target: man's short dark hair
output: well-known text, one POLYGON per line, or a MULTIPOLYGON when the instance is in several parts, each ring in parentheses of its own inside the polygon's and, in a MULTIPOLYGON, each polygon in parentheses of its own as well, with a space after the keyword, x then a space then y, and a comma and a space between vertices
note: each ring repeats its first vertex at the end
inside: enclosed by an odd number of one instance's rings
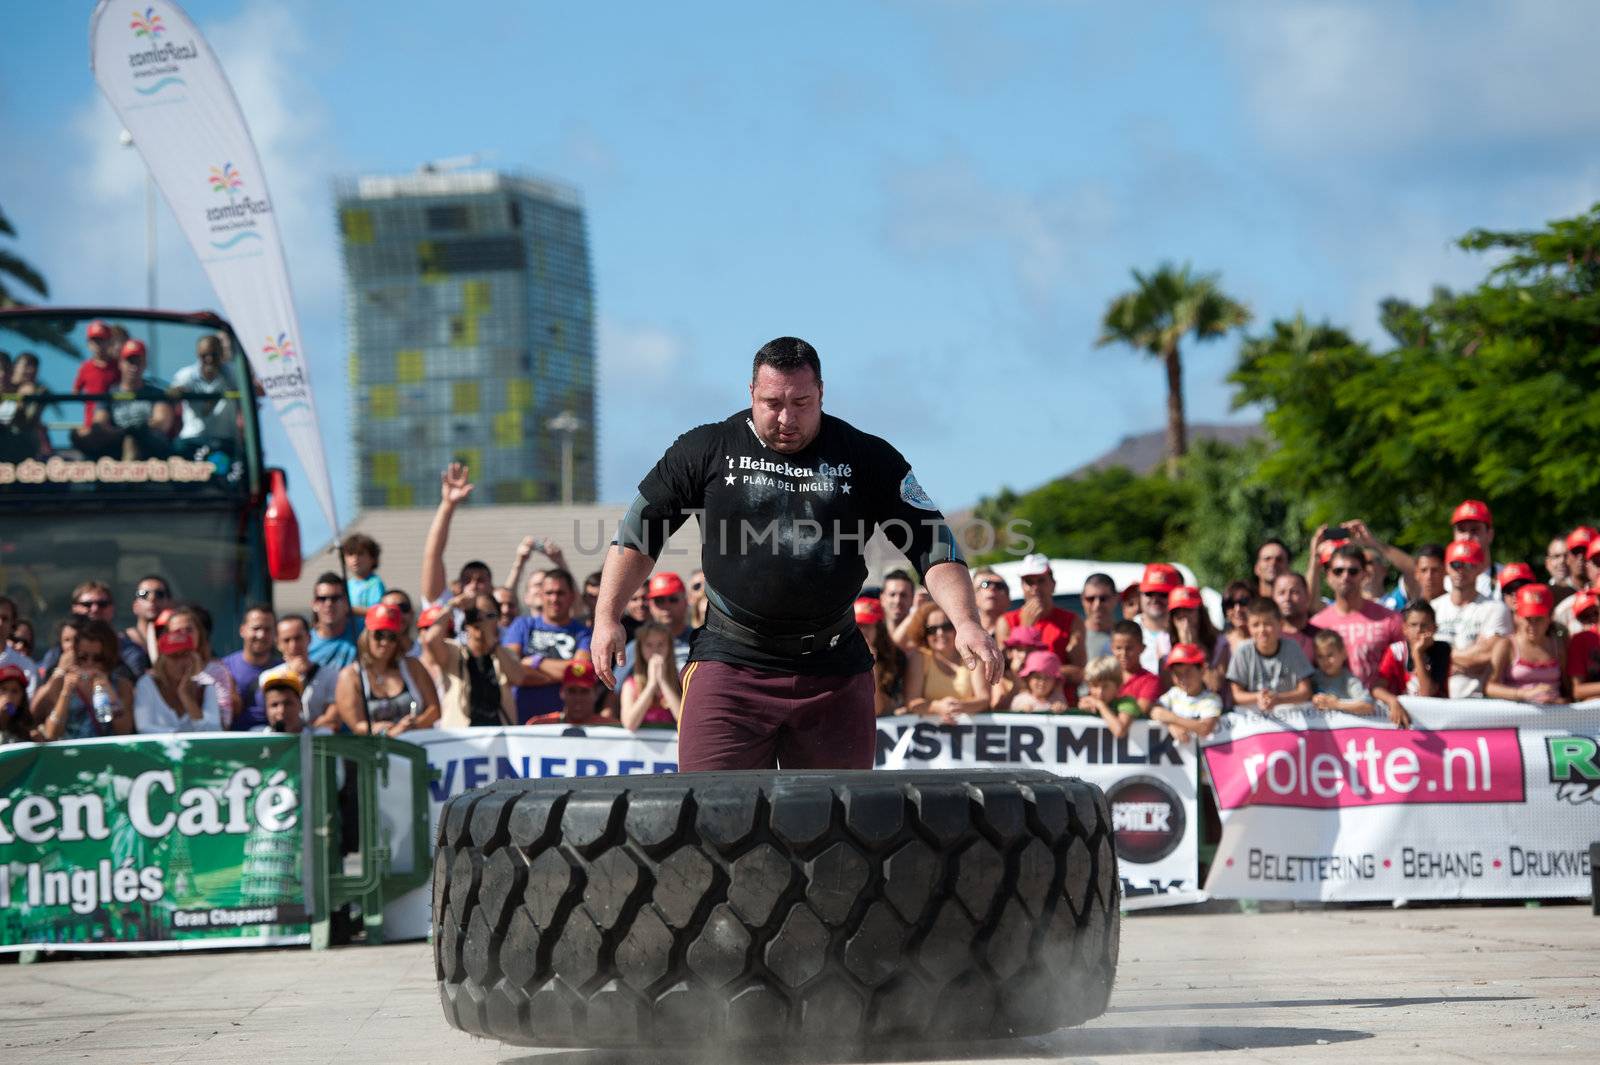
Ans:
POLYGON ((1117 590, 1114 580, 1108 574, 1097 572, 1090 575, 1085 579, 1083 587, 1085 591, 1092 585, 1103 587, 1115 595, 1117 590))
POLYGON ((1443 564, 1445 558, 1445 549, 1443 545, 1436 543, 1428 543, 1423 545, 1417 550, 1415 558, 1430 558, 1443 564))
POLYGON ((1144 641, 1144 634, 1142 628, 1135 622, 1126 619, 1117 621, 1113 626, 1112 637, 1120 635, 1134 639, 1142 645, 1144 641))
POLYGON ((1309 586, 1304 575, 1298 572, 1292 571, 1279 574, 1273 584, 1286 578, 1290 578, 1300 585, 1303 590, 1309 594, 1309 586))
POLYGON ((1258 558, 1262 548, 1269 546, 1278 546, 1284 550, 1286 554, 1293 554, 1289 550, 1288 546, 1281 538, 1275 537, 1269 537, 1261 542, 1257 548, 1256 555, 1258 558))
POLYGON ((413 603, 408 593, 403 590, 396 588, 392 588, 385 591, 381 599, 386 599, 390 596, 398 596, 403 602, 403 611, 408 614, 412 612, 413 608, 413 603))
POLYGON ((464 583, 473 571, 481 570, 492 581, 492 572, 488 564, 480 560, 473 560, 464 564, 459 571, 458 580, 464 583))
POLYGON ((313 630, 310 622, 304 615, 296 613, 289 613, 281 616, 277 620, 277 625, 280 626, 285 623, 298 623, 305 629, 308 634, 313 630))
POLYGON ((896 569, 890 571, 883 576, 881 584, 885 585, 891 581, 901 580, 915 585, 915 581, 908 571, 901 569, 896 569))
POLYGON ((1267 597, 1257 597, 1250 602, 1246 608, 1248 617, 1268 617, 1281 621, 1283 616, 1275 600, 1267 597))
POLYGON ((337 586, 343 594, 345 590, 345 581, 338 573, 331 571, 326 571, 317 577, 313 587, 326 584, 337 586))
POLYGON ((1338 546, 1332 554, 1332 558, 1343 558, 1356 563, 1364 569, 1367 564, 1367 558, 1362 548, 1352 542, 1346 541, 1338 546))
POLYGON ((255 602, 248 605, 241 616, 246 621, 252 613, 261 613, 265 614, 270 618, 276 619, 276 615, 273 608, 265 603, 261 602, 255 602))
POLYGON ((163 589, 170 597, 171 591, 171 586, 165 577, 159 574, 151 573, 139 578, 135 585, 136 588, 141 585, 147 582, 156 582, 160 583, 163 589))
POLYGON ((602 582, 602 575, 601 571, 593 571, 584 578, 584 587, 586 588, 591 585, 599 586, 602 582))
POLYGON ((807 342, 797 337, 785 336, 770 340, 757 351, 752 364, 752 384, 758 375, 761 367, 768 366, 781 373, 794 373, 807 366, 812 370, 818 383, 822 381, 819 358, 815 349, 807 342))
POLYGON ((544 576, 546 580, 553 578, 565 584, 568 590, 574 594, 578 594, 575 580, 570 571, 564 568, 558 567, 545 571, 544 576))

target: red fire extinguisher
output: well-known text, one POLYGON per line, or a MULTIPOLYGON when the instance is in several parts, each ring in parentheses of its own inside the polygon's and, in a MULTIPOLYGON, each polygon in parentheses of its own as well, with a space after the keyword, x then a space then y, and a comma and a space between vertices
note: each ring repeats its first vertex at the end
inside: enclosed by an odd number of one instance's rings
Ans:
POLYGON ((273 581, 292 581, 298 579, 302 568, 301 543, 297 520, 288 496, 284 471, 277 468, 269 470, 270 483, 268 500, 263 523, 269 573, 273 581))

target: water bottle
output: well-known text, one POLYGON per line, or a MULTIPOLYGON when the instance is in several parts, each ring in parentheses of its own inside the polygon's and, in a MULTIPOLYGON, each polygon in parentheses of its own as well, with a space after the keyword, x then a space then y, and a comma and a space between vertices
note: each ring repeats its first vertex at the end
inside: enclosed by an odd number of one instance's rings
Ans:
POLYGON ((93 689, 91 703, 95 720, 102 726, 109 726, 113 721, 115 714, 110 693, 102 683, 96 682, 93 689))

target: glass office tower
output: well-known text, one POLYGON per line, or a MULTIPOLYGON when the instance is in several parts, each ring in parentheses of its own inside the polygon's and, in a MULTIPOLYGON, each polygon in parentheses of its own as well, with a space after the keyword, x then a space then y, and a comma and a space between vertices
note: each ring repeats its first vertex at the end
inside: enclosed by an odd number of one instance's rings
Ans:
POLYGON ((584 213, 575 190, 531 178, 481 171, 437 172, 426 170, 404 176, 369 176, 338 184, 336 194, 347 284, 351 413, 358 507, 432 506, 438 499, 440 471, 452 458, 469 464, 477 503, 538 503, 595 501, 597 469, 593 297, 584 213))

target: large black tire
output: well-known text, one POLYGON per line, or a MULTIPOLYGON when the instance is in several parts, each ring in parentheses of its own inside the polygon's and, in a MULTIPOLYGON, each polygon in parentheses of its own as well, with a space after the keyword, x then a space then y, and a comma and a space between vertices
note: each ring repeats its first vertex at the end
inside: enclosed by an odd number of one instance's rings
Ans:
POLYGON ((1106 799, 1094 785, 1045 773, 861 772, 714 773, 615 778, 510 780, 452 799, 441 814, 433 883, 433 945, 444 1010, 449 1023, 469 1033, 530 1046, 655 1046, 777 1039, 792 1042, 991 1038, 1040 1033, 1097 1017, 1107 1007, 1118 956, 1120 884, 1106 799))

